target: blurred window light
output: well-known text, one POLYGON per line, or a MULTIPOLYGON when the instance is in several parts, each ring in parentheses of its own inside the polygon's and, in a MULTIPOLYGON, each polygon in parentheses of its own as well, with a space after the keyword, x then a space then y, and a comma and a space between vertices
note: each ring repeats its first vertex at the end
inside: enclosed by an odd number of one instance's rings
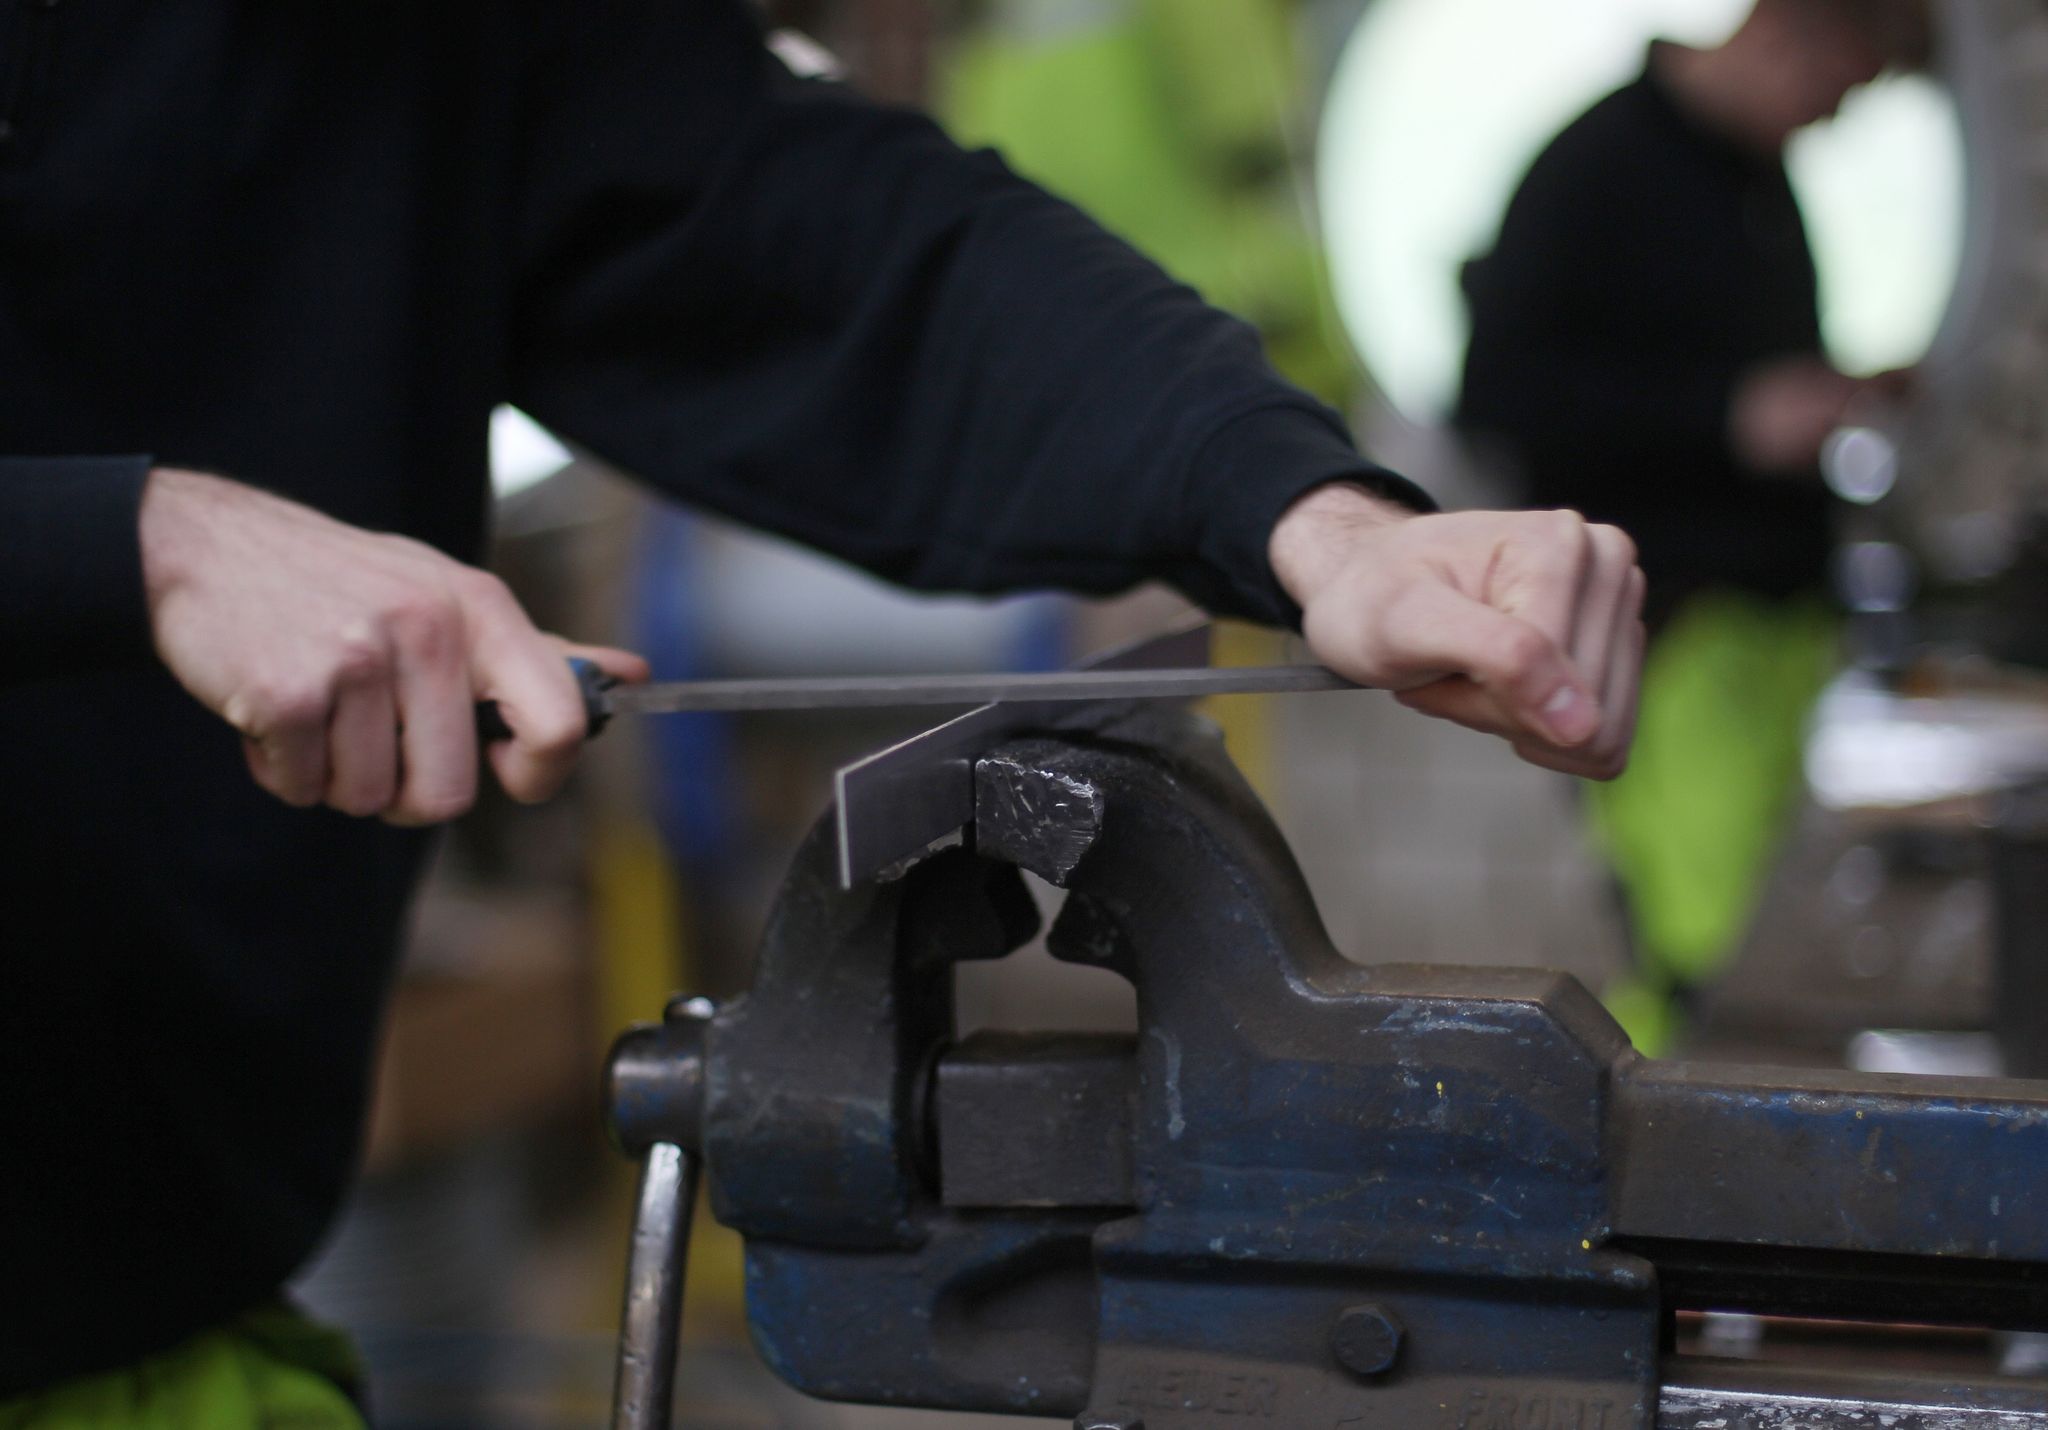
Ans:
POLYGON ((516 407, 500 406, 492 414, 489 435, 490 464, 494 493, 501 499, 517 494, 555 474, 571 462, 574 456, 558 439, 516 407))
POLYGON ((1836 363, 1848 372, 1871 373, 1909 366, 1923 357, 1945 314, 1959 274, 1966 218, 1965 145, 1957 107, 1947 89, 1924 76, 1893 76, 1850 96, 1835 121, 1805 130, 1790 146, 1788 169, 1802 206, 1819 267, 1825 336, 1836 363))
POLYGON ((2037 780, 2048 770, 2048 720, 2032 697, 1957 695, 1936 699, 1912 699, 1885 688, 1866 672, 1849 672, 1839 677, 1820 698, 1804 753, 1808 787, 1822 808, 1832 810, 1898 808, 1980 796, 2037 780))
MULTIPOLYGON (((1345 325, 1379 385, 1399 410, 1416 420, 1441 418, 1454 402, 1468 327, 1457 275, 1463 262, 1490 247, 1508 199, 1537 152, 1593 101, 1637 76, 1654 37, 1710 46, 1726 36, 1748 11, 1748 0, 1373 0, 1340 58, 1325 108, 1318 159, 1318 186, 1332 272, 1345 325)), ((1835 361, 1849 371, 1870 372, 1917 362, 1933 338, 1953 289, 1963 243, 1964 146, 1954 105, 1945 90, 1925 78, 1896 76, 1852 96, 1837 120, 1799 136, 1787 158, 1820 266, 1825 330, 1835 361)))

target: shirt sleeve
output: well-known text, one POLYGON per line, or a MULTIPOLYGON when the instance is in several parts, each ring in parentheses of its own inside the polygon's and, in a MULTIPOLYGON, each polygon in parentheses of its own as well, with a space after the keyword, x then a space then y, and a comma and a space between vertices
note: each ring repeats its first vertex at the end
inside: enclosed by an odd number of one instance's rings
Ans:
POLYGON ((151 646, 137 529, 142 490, 152 463, 146 456, 85 456, 77 457, 0 457, 0 645, 8 661, 0 683, 141 662, 150 656, 151 646))
POLYGON ((993 154, 963 152, 920 115, 866 104, 838 87, 793 79, 769 53, 737 0, 608 0, 574 8, 573 22, 534 42, 526 87, 511 398, 558 431, 676 495, 791 536, 912 586, 984 592, 1043 585, 1100 593, 1162 577, 1215 611, 1283 623, 1298 617, 1267 568, 1265 541, 1277 516, 1300 493, 1329 481, 1354 481, 1426 509, 1421 493, 1357 455, 1337 416, 1272 373, 1250 328, 1211 308, 1072 207, 1015 177, 993 154))

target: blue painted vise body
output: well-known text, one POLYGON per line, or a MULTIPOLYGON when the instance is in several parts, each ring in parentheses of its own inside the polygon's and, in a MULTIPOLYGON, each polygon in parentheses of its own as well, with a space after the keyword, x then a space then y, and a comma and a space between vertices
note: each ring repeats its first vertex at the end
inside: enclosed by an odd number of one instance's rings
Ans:
POLYGON ((705 1028, 701 1139, 718 1218, 746 1236, 749 1319, 762 1356, 791 1384, 819 1397, 978 1411, 1141 1418, 1148 1430, 1252 1424, 1399 1430, 1634 1430, 1656 1424, 1661 1356, 1672 1312, 1682 1306, 2048 1326, 2048 1102, 2022 1084, 1694 1068, 1643 1061, 1586 991, 1565 976, 1524 970, 1359 965, 1335 953, 1282 838, 1209 736, 1181 721, 1127 734, 1014 742, 980 761, 973 848, 936 855, 901 879, 840 891, 826 823, 799 857, 768 928, 753 989, 705 1028), (1140 1025, 1132 1038, 956 1038, 951 973, 959 961, 1000 957, 1032 936, 1037 920, 1018 868, 1068 888, 1048 943, 1056 956, 1118 971, 1137 986, 1140 1025))

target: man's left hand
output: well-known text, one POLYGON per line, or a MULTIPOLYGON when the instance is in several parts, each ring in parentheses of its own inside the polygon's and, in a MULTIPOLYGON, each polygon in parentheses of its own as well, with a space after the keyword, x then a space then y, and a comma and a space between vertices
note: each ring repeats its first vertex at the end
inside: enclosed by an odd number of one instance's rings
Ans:
POLYGON ((1645 633, 1640 616, 1646 583, 1631 540, 1616 527, 1592 524, 1572 512, 1478 512, 1419 516, 1350 485, 1316 488, 1290 506, 1272 533, 1268 550, 1277 579, 1304 611, 1304 634, 1316 656, 1334 671, 1361 684, 1390 689, 1408 707, 1507 739, 1521 758, 1551 770, 1609 780, 1624 770, 1634 730, 1645 633))

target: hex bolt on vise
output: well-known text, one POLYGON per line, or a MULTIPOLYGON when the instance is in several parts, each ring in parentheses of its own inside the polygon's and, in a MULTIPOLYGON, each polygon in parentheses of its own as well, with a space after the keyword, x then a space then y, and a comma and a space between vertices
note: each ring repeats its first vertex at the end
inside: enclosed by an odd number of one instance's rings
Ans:
POLYGON ((639 1430, 668 1424, 689 1193, 701 1158, 718 1219, 745 1237, 749 1325, 767 1365, 801 1391, 831 1399, 1068 1419, 1077 1427, 1172 1430, 1257 1424, 1339 1430, 2048 1430, 2048 1384, 1689 1360, 1671 1351, 1677 1310, 2048 1330, 2048 1085, 1688 1065, 1644 1060, 1578 983, 1540 970, 1357 965, 1334 952, 1282 838, 1199 722, 1153 715, 1083 734, 1006 740, 960 766, 975 788, 967 844, 842 890, 828 820, 801 851, 768 922, 751 992, 720 1010, 687 1003, 618 1044, 609 1078, 613 1127, 626 1150, 645 1159, 614 1424, 639 1430), (1140 995, 1136 1036, 956 1033, 951 975, 961 961, 1001 957, 1031 937, 1039 921, 1020 869, 1068 888, 1048 943, 1055 956, 1122 973, 1140 995))

